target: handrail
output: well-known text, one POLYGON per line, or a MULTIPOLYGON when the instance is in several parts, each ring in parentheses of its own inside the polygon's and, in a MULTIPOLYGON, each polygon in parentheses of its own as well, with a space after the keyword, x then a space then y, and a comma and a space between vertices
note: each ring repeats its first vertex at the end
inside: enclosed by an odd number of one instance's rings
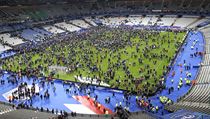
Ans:
MULTIPOLYGON (((80 117, 96 117, 100 118, 101 117, 110 117, 115 116, 116 117, 115 113, 113 114, 100 114, 102 115, 96 114, 81 114, 77 113, 76 115, 80 117)), ((27 107, 23 108, 18 108, 20 109, 24 109, 36 111, 48 113, 54 114, 58 116, 59 115, 51 112, 52 111, 48 111, 45 109, 42 110, 44 111, 40 111, 40 107, 37 111, 37 108, 31 107, 25 108, 27 107)), ((0 101, 0 104, 2 104, 10 106, 14 106, 14 104, 9 103, 0 101)), ((70 116, 72 114, 70 113, 66 113, 70 116)))

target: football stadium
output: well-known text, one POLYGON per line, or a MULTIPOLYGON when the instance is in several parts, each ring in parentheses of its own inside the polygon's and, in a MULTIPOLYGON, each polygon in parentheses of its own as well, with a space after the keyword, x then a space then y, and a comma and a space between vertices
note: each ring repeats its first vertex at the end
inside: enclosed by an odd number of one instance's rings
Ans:
POLYGON ((210 0, 0 0, 0 119, 210 119, 210 0))

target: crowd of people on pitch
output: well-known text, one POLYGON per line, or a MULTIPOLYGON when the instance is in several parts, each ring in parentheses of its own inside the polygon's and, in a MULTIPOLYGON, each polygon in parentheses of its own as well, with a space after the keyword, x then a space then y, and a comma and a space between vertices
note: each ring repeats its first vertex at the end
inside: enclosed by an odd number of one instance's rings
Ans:
MULTIPOLYGON (((138 70, 139 74, 144 73, 143 79, 146 80, 150 79, 151 77, 155 79, 155 84, 151 84, 146 82, 142 88, 132 87, 131 84, 136 83, 129 67, 139 64, 144 65, 144 59, 140 57, 146 58, 156 66, 158 62, 151 59, 156 59, 161 60, 166 59, 169 61, 173 58, 166 55, 166 53, 169 52, 167 48, 163 48, 161 53, 148 53, 152 50, 158 50, 166 41, 169 45, 172 41, 166 40, 170 37, 168 35, 160 36, 159 32, 146 33, 145 30, 141 32, 130 30, 131 34, 119 29, 115 31, 118 34, 128 34, 123 37, 119 35, 110 35, 102 34, 109 29, 107 28, 101 28, 99 29, 95 29, 82 33, 84 35, 76 35, 72 34, 62 40, 58 40, 55 42, 47 42, 32 51, 29 51, 29 55, 26 53, 21 54, 20 61, 18 59, 18 66, 14 63, 7 63, 19 58, 10 58, 5 61, 1 61, 7 69, 13 68, 18 69, 18 74, 10 77, 6 80, 13 85, 18 85, 16 89, 9 98, 9 102, 14 102, 15 100, 26 99, 31 103, 25 105, 24 107, 32 106, 33 102, 33 97, 39 97, 42 101, 42 99, 46 100, 50 98, 50 94, 45 85, 50 85, 54 93, 57 91, 53 81, 48 80, 52 78, 46 78, 43 80, 37 80, 37 78, 32 78, 33 82, 30 88, 26 82, 18 83, 23 75, 25 75, 29 77, 33 75, 39 75, 43 71, 47 71, 47 67, 54 64, 63 66, 70 65, 68 74, 78 70, 77 77, 83 77, 82 70, 86 70, 83 66, 90 70, 88 71, 89 78, 93 72, 93 78, 107 80, 115 79, 116 83, 115 87, 122 85, 126 90, 131 90, 125 93, 124 92, 123 100, 115 104, 115 111, 120 113, 119 108, 129 112, 131 94, 130 91, 138 90, 140 95, 145 95, 141 97, 136 97, 136 103, 142 108, 153 113, 157 113, 163 107, 156 106, 152 104, 150 99, 148 99, 148 92, 153 92, 147 87, 157 87, 157 91, 161 91, 165 87, 163 74, 159 75, 157 74, 157 70, 148 65, 145 65, 138 70), (117 50, 128 45, 133 46, 131 45, 135 44, 135 51, 131 55, 132 58, 137 59, 137 62, 125 63, 130 61, 126 59, 122 59, 121 54, 129 55, 128 51, 124 50, 116 55, 117 50), (145 47, 141 51, 139 47, 143 44, 135 43, 136 41, 131 41, 132 36, 137 36, 146 41, 151 38, 154 43, 156 41, 155 37, 163 39, 159 44, 152 44, 150 47, 147 41, 145 47), (109 68, 105 71, 101 68, 102 66, 94 64, 103 63, 103 59, 107 59, 108 66, 109 68), (121 67, 124 73, 124 77, 116 77, 116 73, 121 67), (97 50, 96 52, 85 46, 90 44, 95 45, 97 50), (99 36, 89 36, 89 32, 94 32, 98 32, 99 36), (37 53, 40 57, 30 62, 30 59, 37 53), (40 88, 45 89, 43 95, 35 91, 40 89, 40 88), (100 54, 103 49, 104 48, 108 48, 105 54, 100 54), (95 53, 97 53, 99 58, 94 61, 95 53), (76 59, 83 59, 82 63, 76 59), (115 64, 111 59, 116 59, 115 64), (41 61, 47 64, 40 64, 41 61), (121 81, 120 78, 124 78, 126 79, 121 81), (35 85, 38 81, 38 87, 35 85), (86 39, 88 35, 90 39, 86 39), (125 106, 121 105, 125 102, 125 106), (138 53, 143 55, 138 56, 138 53), (83 50, 78 50, 78 48, 83 50), (46 52, 46 54, 42 53, 46 52)), ((98 101, 98 95, 94 94, 95 87, 84 84, 77 85, 76 84, 63 81, 63 87, 68 95, 75 95, 84 94, 88 96, 88 98, 93 98, 95 106, 101 110, 101 105, 98 101)), ((180 77, 177 87, 167 87, 169 95, 176 88, 179 90, 184 84, 191 85, 191 74, 190 70, 193 66, 187 61, 185 60, 179 64, 181 75, 186 70, 185 78, 180 77)), ((166 96, 159 97, 160 103, 166 104, 170 104, 174 102, 166 96)), ((106 104, 110 104, 115 96, 114 92, 113 94, 103 99, 106 104)), ((193 57, 201 56, 203 54, 198 52, 196 48, 196 52, 190 56, 193 57)), ((173 79, 177 72, 173 71, 171 75, 171 82, 173 85, 174 79, 173 79)), ((5 85, 5 80, 1 79, 1 85, 5 85)), ((169 69, 165 64, 161 69, 169 69)), ((104 114, 108 114, 106 109, 102 109, 104 114)), ((54 108, 51 112, 58 112, 54 108)), ((177 41, 176 48, 180 45, 177 41)), ((29 49, 20 49, 26 51, 29 49)), ((64 111, 59 113, 64 114, 64 111)), ((43 111, 43 108, 39 109, 43 111)), ((73 112, 72 115, 76 115, 73 112)), ((57 78, 59 78, 58 74, 57 78)))
POLYGON ((61 78, 57 70, 51 71, 47 68, 50 66, 62 66, 67 68, 66 75, 74 73, 78 77, 92 77, 89 79, 96 79, 100 82, 102 80, 111 85, 111 87, 119 87, 119 88, 136 92, 145 93, 149 95, 153 94, 161 87, 159 79, 161 79, 167 71, 169 62, 173 59, 173 55, 169 56, 170 54, 168 48, 174 47, 176 51, 181 44, 181 37, 178 37, 177 32, 174 32, 173 35, 167 34, 163 35, 159 32, 140 30, 127 27, 118 28, 100 27, 95 27, 79 34, 77 33, 71 33, 62 38, 61 38, 43 43, 35 48, 30 48, 30 46, 22 47, 18 51, 25 52, 0 62, 5 70, 11 70, 25 75, 47 76, 55 78, 61 78), (159 60, 164 61, 164 63, 160 63, 161 67, 158 70, 156 66, 159 60), (149 82, 141 83, 145 80, 153 80, 153 84, 149 82), (131 70, 136 66, 138 70, 131 70), (169 40, 173 36, 174 40, 169 40), (132 51, 129 51, 129 46, 132 51), (163 70, 163 73, 158 71, 163 70), (128 48, 123 50, 126 46, 128 48))

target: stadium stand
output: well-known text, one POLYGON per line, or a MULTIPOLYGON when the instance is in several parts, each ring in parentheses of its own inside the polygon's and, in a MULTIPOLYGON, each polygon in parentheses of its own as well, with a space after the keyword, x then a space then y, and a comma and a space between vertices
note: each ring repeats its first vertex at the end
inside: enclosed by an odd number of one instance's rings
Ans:
POLYGON ((45 26, 42 28, 49 32, 55 34, 57 34, 65 32, 65 31, 54 26, 45 26))
POLYGON ((205 48, 206 50, 206 54, 209 54, 210 52, 210 32, 209 34, 210 30, 210 25, 206 25, 208 26, 204 26, 204 28, 201 28, 201 30, 203 33, 206 40, 206 44, 205 48))
POLYGON ((96 26, 98 25, 90 18, 88 17, 84 19, 86 21, 90 23, 91 25, 96 26))
POLYGON ((37 28, 33 28, 33 30, 39 33, 44 35, 46 37, 51 36, 53 34, 43 29, 37 28))
POLYGON ((178 18, 173 25, 174 26, 178 26, 184 28, 188 26, 190 24, 197 20, 199 18, 193 18, 195 17, 189 18, 185 16, 181 18, 178 18))
POLYGON ((127 20, 125 24, 128 25, 137 25, 141 24, 143 18, 140 16, 129 16, 127 19, 127 20))
POLYGON ((33 42, 38 42, 43 40, 43 36, 42 35, 38 33, 33 30, 30 29, 26 29, 22 31, 21 36, 23 38, 26 40, 33 42))
POLYGON ((203 65, 208 65, 209 67, 210 63, 210 54, 205 54, 204 58, 203 65))
POLYGON ((84 21, 82 20, 73 20, 69 21, 69 22, 75 25, 83 28, 87 28, 92 27, 84 21))
MULTIPOLYGON (((131 0, 127 1, 97 0, 74 1, 66 0, 41 0, 35 1, 31 0, 28 2, 25 0, 3 0, 1 4, 5 6, 0 7, 0 39, 1 37, 0 46, 0 53, 13 49, 16 45, 20 45, 25 43, 45 41, 49 36, 62 36, 62 33, 66 33, 78 31, 100 25, 100 21, 102 25, 111 26, 119 26, 122 24, 128 25, 153 27, 160 26, 169 26, 180 27, 186 30, 190 29, 202 31, 206 41, 204 57, 199 69, 199 73, 196 78, 195 84, 193 84, 187 94, 186 94, 177 101, 171 105, 166 105, 165 109, 173 112, 178 110, 183 109, 210 114, 210 46, 210 24, 200 28, 198 26, 203 23, 206 24, 210 17, 203 17, 209 15, 210 8, 210 4, 208 0, 158 0, 154 1, 148 0, 131 0), (11 33, 18 34, 15 38, 11 33), (26 23, 23 25, 19 24, 26 23), (198 16, 191 16, 196 15, 198 16)), ((0 104, 0 118, 5 119, 49 119, 53 118, 57 119, 59 115, 48 113, 25 109, 16 109, 8 105, 0 104)), ((70 113, 67 119, 98 119, 111 118, 112 115, 88 115, 79 114, 75 117, 72 117, 70 113)), ((152 114, 141 111, 135 113, 131 113, 129 119, 151 119, 155 118, 152 114)), ((153 103, 160 104, 159 99, 158 101, 159 93, 156 99, 151 101, 153 103)), ((113 119, 119 119, 119 117, 113 117, 113 119)), ((162 112, 158 112, 155 114, 159 114, 162 112)))
POLYGON ((54 119, 52 118, 57 119, 57 116, 51 113, 41 112, 32 110, 22 109, 16 109, 18 110, 11 111, 7 113, 1 115, 1 118, 6 119, 54 119), (24 118, 23 116, 24 113, 24 118))
POLYGON ((176 16, 166 16, 162 17, 160 21, 157 22, 157 25, 164 26, 171 26, 174 22, 176 18, 176 16))
POLYGON ((210 113, 210 108, 208 104, 205 104, 193 102, 177 102, 179 103, 174 103, 174 104, 169 106, 165 106, 165 109, 170 111, 174 111, 173 112, 181 109, 190 110, 190 111, 199 112, 207 114, 210 114, 209 111, 210 113))
POLYGON ((148 17, 150 17, 150 19, 147 24, 148 25, 155 25, 156 24, 159 17, 160 16, 155 16, 153 15, 148 17))
POLYGON ((78 31, 82 29, 77 27, 77 26, 70 24, 69 24, 65 22, 60 22, 62 23, 56 23, 55 26, 63 30, 65 30, 71 32, 78 31))
MULTIPOLYGON (((208 75, 210 72, 210 66, 202 66, 200 70, 200 72, 196 81, 198 83, 210 83, 210 76, 208 75)), ((208 60, 208 59, 207 58, 207 60, 208 60)))
POLYGON ((200 84, 193 86, 191 90, 188 94, 188 95, 185 96, 182 100, 182 101, 191 102, 206 103, 207 107, 208 106, 209 100, 210 89, 210 85, 208 84, 203 84, 199 85, 200 84))
POLYGON ((104 25, 111 26, 118 26, 122 24, 123 24, 126 19, 125 17, 112 17, 108 18, 102 18, 101 20, 104 25))
POLYGON ((1 33, 7 32, 12 30, 12 27, 6 25, 2 25, 2 27, 0 24, 1 29, 0 30, 1 33))
POLYGON ((196 25, 200 25, 199 24, 204 22, 208 20, 209 19, 203 18, 202 18, 197 21, 193 23, 188 25, 187 27, 190 28, 194 28, 198 26, 196 25))
POLYGON ((13 46, 21 44, 25 43, 24 42, 23 40, 17 37, 11 37, 10 34, 6 33, 8 34, 0 34, 0 38, 2 38, 4 43, 6 43, 13 46))
POLYGON ((153 18, 151 17, 152 18, 148 17, 144 17, 141 22, 142 25, 148 25, 148 22, 151 21, 149 20, 153 18))
MULTIPOLYGON (((204 33, 204 37, 205 35, 209 30, 210 26, 210 24, 206 24, 208 25, 205 25, 202 27, 198 29, 200 30, 204 33)), ((203 23, 205 24, 204 21, 203 23)))
POLYGON ((143 19, 141 23, 143 25, 154 25, 157 21, 158 17, 153 15, 152 16, 148 16, 143 19))
POLYGON ((15 110, 16 109, 11 106, 3 104, 0 104, 0 116, 4 114, 8 113, 15 110))
POLYGON ((2 52, 12 49, 11 47, 4 45, 0 44, 0 52, 2 52))
POLYGON ((140 119, 138 118, 145 119, 155 119, 155 117, 154 117, 150 115, 149 115, 143 111, 139 111, 141 112, 137 112, 131 113, 131 116, 130 114, 129 119, 140 119))

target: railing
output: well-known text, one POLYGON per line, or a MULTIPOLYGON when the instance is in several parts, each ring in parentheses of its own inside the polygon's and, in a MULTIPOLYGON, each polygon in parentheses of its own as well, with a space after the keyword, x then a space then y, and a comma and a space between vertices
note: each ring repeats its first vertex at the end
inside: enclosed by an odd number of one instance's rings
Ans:
MULTIPOLYGON (((113 114, 100 114, 102 115, 96 114, 76 114, 76 117, 80 117, 95 118, 106 118, 110 119, 112 117, 118 117, 115 113, 113 114)), ((154 118, 158 119, 162 119, 162 117, 149 112, 142 110, 144 111, 132 112, 129 114, 127 114, 132 116, 133 115, 145 114, 154 118)), ((53 119, 57 119, 58 115, 59 114, 53 113, 50 111, 45 110, 47 109, 43 109, 43 111, 42 111, 39 109, 32 107, 28 107, 30 108, 18 108, 20 109, 24 109, 36 111, 42 112, 55 114, 55 118, 54 116, 53 119)), ((5 102, 1 102, 0 100, 0 104, 2 104, 10 106, 14 106, 15 105, 5 102)), ((71 113, 67 113, 69 117, 70 115, 71 117, 71 113)))
MULTIPOLYGON (((118 116, 114 113, 115 114, 100 114, 102 115, 96 114, 76 114, 77 117, 88 117, 101 118, 105 117, 108 118, 112 117, 116 117, 118 116)), ((27 107, 23 108, 19 108, 18 106, 18 109, 24 109, 36 111, 48 113, 55 114, 55 118, 56 117, 59 115, 55 113, 52 113, 52 111, 48 111, 45 109, 42 110, 42 111, 39 109, 32 107, 25 108, 27 107)), ((15 105, 10 103, 0 101, 0 104, 2 104, 10 106, 14 106, 15 108, 15 105)), ((71 117, 71 113, 67 113, 69 117, 70 115, 71 117)))
POLYGON ((145 114, 152 117, 156 119, 162 119, 162 116, 159 116, 152 113, 148 112, 144 110, 141 111, 133 112, 132 111, 131 116, 134 115, 145 114))

